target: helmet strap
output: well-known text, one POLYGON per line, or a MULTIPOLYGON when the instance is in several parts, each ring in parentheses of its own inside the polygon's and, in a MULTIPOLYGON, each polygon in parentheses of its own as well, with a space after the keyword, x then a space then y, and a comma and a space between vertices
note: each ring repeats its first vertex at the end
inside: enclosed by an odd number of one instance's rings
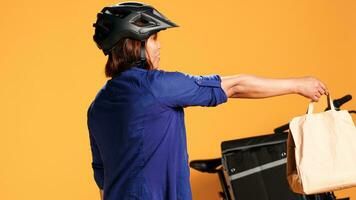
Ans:
POLYGON ((145 42, 146 42, 145 40, 141 40, 141 44, 140 55, 141 59, 140 66, 141 68, 146 69, 147 63, 147 62, 145 54, 145 42))

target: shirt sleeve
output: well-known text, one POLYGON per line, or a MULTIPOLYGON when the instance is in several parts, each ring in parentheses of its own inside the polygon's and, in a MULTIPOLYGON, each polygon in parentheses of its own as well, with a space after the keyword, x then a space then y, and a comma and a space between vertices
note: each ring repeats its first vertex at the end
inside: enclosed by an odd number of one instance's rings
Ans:
POLYGON ((148 74, 148 81, 152 92, 155 97, 161 102, 166 105, 170 107, 204 106, 213 107, 223 103, 227 101, 227 96, 221 87, 221 79, 219 75, 213 75, 199 76, 178 72, 169 72, 161 70, 151 70, 148 74))
MULTIPOLYGON (((104 183, 104 171, 103 162, 101 157, 100 152, 94 137, 93 136, 90 131, 89 124, 89 123, 88 124, 89 136, 91 151, 92 158, 92 162, 91 163, 94 174, 94 179, 97 185, 100 189, 103 189, 104 183)), ((89 122, 89 111, 90 107, 88 110, 88 122, 89 122)))

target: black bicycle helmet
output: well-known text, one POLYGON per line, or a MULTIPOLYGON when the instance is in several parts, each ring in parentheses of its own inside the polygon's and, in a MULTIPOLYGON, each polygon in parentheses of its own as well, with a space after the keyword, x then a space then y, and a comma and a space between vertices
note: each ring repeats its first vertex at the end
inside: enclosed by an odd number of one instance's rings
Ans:
POLYGON ((139 40, 141 41, 141 61, 146 61, 145 54, 145 43, 149 36, 155 33, 168 28, 178 27, 179 26, 172 22, 150 5, 138 2, 125 2, 102 8, 100 13, 97 14, 97 21, 93 25, 95 28, 95 33, 93 38, 99 48, 107 55, 120 39, 125 38, 129 38, 139 40))

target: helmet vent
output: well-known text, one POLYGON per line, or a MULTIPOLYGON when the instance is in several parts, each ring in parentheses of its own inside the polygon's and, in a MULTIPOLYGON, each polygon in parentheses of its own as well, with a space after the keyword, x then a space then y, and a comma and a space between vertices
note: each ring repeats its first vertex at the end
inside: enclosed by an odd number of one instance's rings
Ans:
POLYGON ((141 27, 147 27, 154 26, 158 25, 156 23, 152 21, 148 21, 148 20, 142 17, 138 19, 132 24, 136 24, 134 25, 141 27))

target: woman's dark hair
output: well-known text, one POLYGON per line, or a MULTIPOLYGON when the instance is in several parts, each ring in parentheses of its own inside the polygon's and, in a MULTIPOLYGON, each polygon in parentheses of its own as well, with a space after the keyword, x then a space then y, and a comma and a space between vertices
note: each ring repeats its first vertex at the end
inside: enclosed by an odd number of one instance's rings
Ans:
MULTIPOLYGON (((121 72, 126 70, 133 66, 136 62, 140 60, 140 55, 141 41, 128 38, 123 38, 118 42, 108 55, 108 59, 105 68, 105 73, 106 77, 113 77, 117 75, 121 72)), ((148 64, 146 68, 148 70, 153 68, 151 62, 149 58, 146 58, 148 64)))

